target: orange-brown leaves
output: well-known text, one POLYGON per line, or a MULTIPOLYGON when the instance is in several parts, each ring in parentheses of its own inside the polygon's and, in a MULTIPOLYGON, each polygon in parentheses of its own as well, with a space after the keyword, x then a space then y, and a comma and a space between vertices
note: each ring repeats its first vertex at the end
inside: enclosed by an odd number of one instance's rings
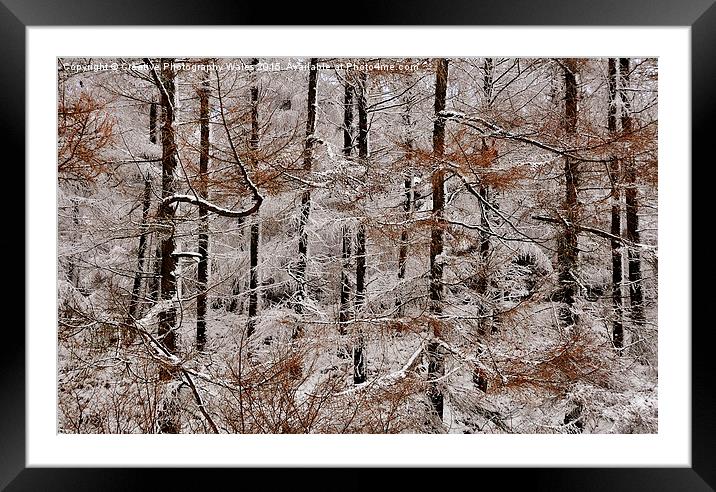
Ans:
POLYGON ((107 103, 96 99, 86 92, 82 92, 76 100, 71 102, 60 103, 58 107, 58 174, 61 179, 88 180, 92 181, 100 174, 106 171, 105 162, 101 154, 113 141, 114 118, 104 111, 107 103))
POLYGON ((568 339, 561 343, 550 347, 541 352, 537 357, 519 357, 506 361, 501 370, 506 377, 501 383, 503 388, 510 389, 525 388, 540 389, 559 394, 565 393, 574 382, 587 382, 596 386, 605 386, 607 377, 607 364, 611 354, 602 348, 591 335, 581 332, 575 332, 568 339))

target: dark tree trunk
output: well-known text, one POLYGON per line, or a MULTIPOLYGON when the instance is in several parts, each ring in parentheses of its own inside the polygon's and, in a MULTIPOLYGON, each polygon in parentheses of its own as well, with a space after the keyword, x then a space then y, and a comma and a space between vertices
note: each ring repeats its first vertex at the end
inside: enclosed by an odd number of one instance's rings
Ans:
MULTIPOLYGON (((149 212, 151 204, 151 180, 149 174, 145 178, 142 213, 141 232, 138 248, 137 259, 137 270, 135 274, 130 302, 128 310, 128 319, 127 323, 130 324, 137 318, 142 283, 142 279, 145 275, 146 250, 148 233, 147 234, 149 212)), ((127 338, 131 337, 130 332, 127 332, 127 338)))
MULTIPOLYGON (((209 272, 208 266, 209 258, 209 224, 208 211, 205 206, 199 205, 199 224, 198 251, 200 257, 197 269, 197 299, 196 348, 200 351, 204 350, 206 342, 207 295, 209 272)), ((208 168, 210 148, 209 101, 209 84, 208 73, 205 73, 201 86, 198 92, 200 104, 200 143, 198 192, 201 198, 208 199, 208 168)))
MULTIPOLYGON (((479 233, 479 249, 482 269, 480 275, 477 285, 477 292, 481 297, 479 313, 481 317, 478 321, 478 335, 483 336, 488 332, 489 326, 489 309, 486 297, 490 281, 489 277, 488 266, 490 247, 490 224, 488 214, 488 208, 486 204, 490 198, 490 190, 488 185, 481 183, 478 192, 480 196, 481 218, 481 229, 479 233)), ((483 90, 485 98, 485 109, 488 110, 492 107, 493 100, 494 70, 494 60, 491 58, 485 58, 483 69, 484 74, 483 83, 483 90)), ((487 382, 478 377, 477 386, 484 387, 487 382)), ((487 150, 484 138, 483 140, 483 151, 487 150)))
MULTIPOLYGON (((404 194, 403 209, 405 213, 405 220, 409 221, 412 215, 414 199, 413 196, 413 162, 415 146, 414 136, 412 130, 413 122, 411 116, 413 102, 410 96, 406 94, 404 103, 405 105, 405 111, 403 115, 403 121, 405 128, 406 136, 404 144, 405 148, 406 171, 403 189, 404 194)), ((402 294, 402 285, 405 280, 407 259, 409 250, 409 238, 408 225, 406 224, 401 231, 399 252, 398 259, 398 287, 395 301, 397 308, 396 315, 401 318, 405 313, 405 300, 402 294)))
MULTIPOLYGON (((612 332, 613 344, 619 353, 624 346, 622 293, 622 255, 620 242, 612 239, 610 243, 612 258, 612 302, 614 311, 612 325, 612 332)), ((616 157, 611 157, 609 164, 609 175, 611 186, 611 226, 610 231, 613 236, 621 237, 621 212, 620 163, 616 157)), ((608 130, 611 137, 617 135, 617 60, 611 57, 608 61, 608 89, 609 95, 608 118, 608 130)))
MULTIPOLYGON (((350 269, 351 247, 351 228, 347 225, 342 225, 342 254, 341 287, 339 318, 339 333, 344 336, 347 332, 345 324, 349 320, 350 298, 350 269)), ((349 75, 346 72, 346 79, 344 89, 344 114, 343 131, 344 139, 343 154, 347 157, 351 157, 353 146, 353 120, 354 88, 348 79, 349 75)))
MULTIPOLYGON (((175 218, 176 204, 168 204, 164 201, 175 194, 175 176, 177 161, 175 132, 174 127, 176 90, 175 81, 174 58, 162 58, 160 74, 153 72, 156 84, 161 94, 162 120, 161 134, 162 154, 162 202, 159 208, 158 221, 161 228, 159 245, 161 260, 159 265, 161 297, 162 302, 167 302, 168 306, 158 314, 158 339, 169 353, 176 353, 176 331, 177 311, 176 307, 177 287, 177 263, 178 259, 175 255, 175 218)), ((158 415, 158 426, 161 433, 171 434, 181 432, 176 412, 176 396, 173 390, 166 386, 167 391, 158 415)), ((163 366, 159 370, 160 381, 168 381, 176 376, 177 371, 163 366)))
MULTIPOLYGON (((147 283, 148 297, 151 305, 152 304, 159 300, 160 290, 159 286, 160 268, 160 261, 161 251, 159 243, 155 249, 154 260, 152 272, 149 276, 147 283)), ((157 143, 157 107, 158 105, 153 96, 149 109, 149 141, 152 143, 157 143)))
MULTIPOLYGON (((558 256, 560 291, 557 297, 562 303, 559 313, 561 323, 566 327, 572 327, 576 322, 576 316, 573 307, 577 290, 576 277, 576 271, 578 256, 578 241, 576 224, 578 217, 578 200, 577 191, 579 179, 578 161, 566 156, 564 162, 565 186, 564 219, 567 223, 564 228, 558 244, 558 256)), ((572 140, 576 132, 578 109, 577 104, 578 96, 576 74, 576 65, 573 60, 564 60, 563 65, 565 84, 565 131, 568 140, 572 140)))
MULTIPOLYGON (((176 293, 177 280, 175 274, 177 259, 174 254, 175 250, 174 218, 176 204, 161 206, 159 220, 164 229, 160 243, 161 253, 160 275, 161 285, 161 300, 168 301, 173 304, 159 314, 158 336, 168 351, 172 353, 176 351, 176 308, 173 303, 176 293)), ((174 59, 161 59, 161 101, 164 116, 161 131, 162 153, 162 200, 175 194, 175 174, 177 161, 174 125, 175 115, 174 111, 175 97, 175 72, 173 66, 174 59)), ((173 374, 163 367, 160 372, 161 380, 169 380, 173 374)))
POLYGON ((157 135, 157 104, 154 100, 150 103, 149 114, 149 139, 151 143, 157 143, 156 133, 157 135))
MULTIPOLYGON (((362 166, 367 169, 368 149, 368 124, 367 101, 367 72, 361 72, 359 78, 357 99, 358 119, 358 156, 362 166)), ((366 228, 363 222, 358 224, 356 236, 356 276, 355 313, 361 313, 365 302, 366 278, 366 228)), ((354 384, 364 383, 366 379, 366 367, 364 351, 364 337, 361 329, 359 327, 356 344, 353 349, 354 361, 354 384)))
MULTIPOLYGON (((640 242, 638 207, 638 198, 635 163, 633 158, 629 157, 625 160, 624 167, 626 226, 626 238, 632 243, 628 249, 628 273, 631 319, 637 329, 635 331, 638 337, 639 328, 644 322, 642 278, 640 253, 636 245, 640 242)), ((631 107, 626 90, 630 83, 630 58, 619 58, 621 84, 620 93, 622 104, 622 131, 626 134, 632 133, 631 107)))
MULTIPOLYGON (((398 262, 398 276, 399 284, 405 279, 408 250, 409 234, 406 225, 401 232, 399 253, 398 262)), ((403 209, 405 213, 406 220, 408 220, 411 214, 412 208, 412 176, 409 176, 404 179, 404 194, 403 209)), ((399 294, 395 301, 398 308, 398 316, 404 316, 404 301, 399 294)))
MULTIPOLYGON (((436 315, 442 314, 443 282, 443 260, 442 256, 444 244, 444 208, 445 202, 444 189, 445 173, 442 161, 445 145, 445 119, 438 115, 445 110, 448 79, 448 59, 438 59, 436 65, 435 99, 434 106, 433 150, 436 168, 432 177, 432 191, 433 197, 431 241, 430 246, 430 284, 429 293, 431 314, 436 315)), ((427 347, 428 363, 429 396, 434 410, 442 421, 443 415, 444 397, 438 380, 444 375, 444 363, 442 351, 437 339, 441 336, 439 323, 435 320, 431 339, 427 347)))
MULTIPOLYGON (((258 294, 259 284, 258 263, 260 232, 260 221, 259 210, 257 209, 251 223, 250 234, 250 266, 249 297, 248 320, 246 337, 250 337, 254 333, 255 329, 256 317, 258 313, 258 294)), ((258 158, 257 154, 259 143, 258 99, 259 90, 256 79, 256 73, 253 72, 254 83, 251 89, 251 132, 250 137, 251 161, 253 169, 256 170, 258 166, 258 158)), ((256 68, 259 62, 259 59, 253 59, 252 64, 256 68)))
MULTIPOLYGON (((302 192, 298 232, 299 239, 298 252, 298 263, 296 268, 297 290, 294 310, 298 314, 302 314, 304 310, 304 303, 307 297, 306 273, 307 267, 308 241, 308 233, 307 229, 311 205, 311 191, 309 187, 302 192)), ((303 169, 307 172, 311 172, 313 165, 313 151, 316 139, 317 101, 317 85, 318 73, 317 66, 318 58, 311 58, 308 83, 307 114, 303 161, 303 169)), ((294 338, 301 334, 302 329, 298 326, 293 334, 294 338)))

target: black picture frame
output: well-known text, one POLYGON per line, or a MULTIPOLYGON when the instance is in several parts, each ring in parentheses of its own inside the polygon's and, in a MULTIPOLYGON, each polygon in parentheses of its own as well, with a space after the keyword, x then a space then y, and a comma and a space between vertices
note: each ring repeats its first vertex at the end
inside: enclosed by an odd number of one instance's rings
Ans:
MULTIPOLYGON (((692 136, 692 160, 708 155, 715 101, 713 85, 716 78, 716 0, 636 0, 619 2, 607 0, 505 0, 500 2, 454 1, 448 4, 424 0, 381 2, 368 1, 344 14, 340 5, 323 1, 287 3, 232 1, 153 0, 96 1, 88 0, 0 0, 0 90, 3 100, 0 134, 9 137, 4 153, 14 151, 15 162, 24 162, 25 156, 25 72, 25 29, 29 26, 136 25, 336 25, 354 24, 458 26, 462 25, 645 26, 691 26, 692 136)), ((510 470, 484 469, 472 477, 475 487, 496 480, 509 481, 509 487, 557 490, 716 490, 716 426, 709 338, 711 325, 705 324, 670 328, 692 334, 692 401, 691 468, 543 468, 510 470)), ((0 487, 9 490, 139 490, 152 487, 149 478, 162 480, 161 488, 206 488, 208 481, 225 480, 232 469, 198 474, 196 470, 131 470, 115 468, 25 468, 25 336, 21 330, 6 326, 3 334, 4 348, 0 363, 0 487)), ((344 488, 332 479, 314 478, 311 482, 313 488, 344 488)), ((242 480, 260 477, 261 470, 241 470, 242 480)), ((293 470, 292 477, 307 476, 306 471, 293 470)), ((439 475, 419 473, 420 480, 439 475)), ((33 259, 25 256, 25 265, 33 259)), ((12 290, 21 292, 16 284, 12 290)), ((19 178, 24 183, 24 171, 19 178)))

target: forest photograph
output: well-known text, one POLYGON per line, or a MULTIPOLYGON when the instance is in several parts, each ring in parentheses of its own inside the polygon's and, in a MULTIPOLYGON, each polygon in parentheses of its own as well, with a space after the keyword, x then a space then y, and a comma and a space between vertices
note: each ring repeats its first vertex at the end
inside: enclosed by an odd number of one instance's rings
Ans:
POLYGON ((180 58, 75 58, 57 58, 57 432, 61 434, 654 434, 658 432, 658 58, 378 58, 180 58))

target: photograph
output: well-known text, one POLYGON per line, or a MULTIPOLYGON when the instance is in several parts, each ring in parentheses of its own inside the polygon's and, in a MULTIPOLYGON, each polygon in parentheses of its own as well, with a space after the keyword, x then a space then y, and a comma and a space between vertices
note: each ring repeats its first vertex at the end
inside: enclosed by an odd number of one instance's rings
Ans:
POLYGON ((659 434, 658 281, 659 57, 240 57, 72 57, 56 57, 57 163, 56 336, 57 377, 57 434, 659 434))

